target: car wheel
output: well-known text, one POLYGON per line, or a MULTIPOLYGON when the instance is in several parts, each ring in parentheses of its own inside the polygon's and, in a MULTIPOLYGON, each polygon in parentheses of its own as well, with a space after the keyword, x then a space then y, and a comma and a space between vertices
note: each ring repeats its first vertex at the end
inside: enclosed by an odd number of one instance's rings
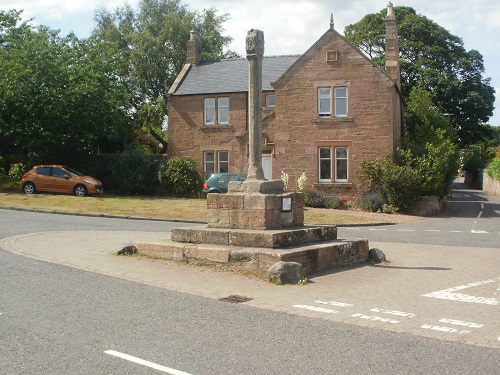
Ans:
POLYGON ((28 182, 23 185, 23 190, 25 194, 34 194, 36 191, 35 185, 31 182, 28 182))
POLYGON ((77 196, 83 196, 87 195, 87 188, 83 185, 76 185, 74 189, 74 194, 77 196))

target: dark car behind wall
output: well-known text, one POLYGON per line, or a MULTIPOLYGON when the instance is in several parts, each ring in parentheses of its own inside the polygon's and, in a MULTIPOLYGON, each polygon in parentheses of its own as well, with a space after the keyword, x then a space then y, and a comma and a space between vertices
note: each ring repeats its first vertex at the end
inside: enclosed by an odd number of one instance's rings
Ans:
POLYGON ((204 187, 202 191, 202 195, 205 199, 209 193, 227 193, 228 187, 228 183, 231 181, 239 181, 241 182, 246 180, 247 176, 246 174, 230 173, 215 173, 210 176, 204 184, 204 187))

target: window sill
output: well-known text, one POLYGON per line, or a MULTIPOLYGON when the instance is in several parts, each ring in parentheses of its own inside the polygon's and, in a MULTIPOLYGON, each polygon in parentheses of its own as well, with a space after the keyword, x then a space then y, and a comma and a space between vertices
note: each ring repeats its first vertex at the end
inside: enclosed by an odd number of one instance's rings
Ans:
POLYGON ((320 182, 312 184, 314 185, 312 186, 316 188, 321 187, 337 187, 352 188, 354 184, 346 182, 339 183, 341 182, 320 182))
POLYGON ((234 130, 234 129, 233 125, 227 124, 229 125, 204 125, 200 126, 200 129, 204 131, 215 131, 230 130, 234 130))
POLYGON ((342 123, 349 122, 353 122, 353 118, 351 117, 340 117, 336 118, 313 118, 312 122, 316 125, 326 125, 342 123))

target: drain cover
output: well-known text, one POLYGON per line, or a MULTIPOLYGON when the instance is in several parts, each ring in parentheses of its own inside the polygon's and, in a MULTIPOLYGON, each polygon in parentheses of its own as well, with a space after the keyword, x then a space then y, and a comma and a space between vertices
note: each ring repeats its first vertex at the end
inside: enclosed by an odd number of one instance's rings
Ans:
POLYGON ((227 297, 221 298, 218 300, 231 303, 240 303, 247 302, 253 299, 253 298, 242 296, 236 295, 232 295, 227 297))

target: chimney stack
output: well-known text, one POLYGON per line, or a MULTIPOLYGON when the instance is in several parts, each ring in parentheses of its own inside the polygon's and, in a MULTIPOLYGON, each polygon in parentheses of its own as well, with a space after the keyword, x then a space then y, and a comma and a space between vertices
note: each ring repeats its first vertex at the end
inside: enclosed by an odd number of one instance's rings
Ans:
POLYGON ((201 58, 201 42, 199 38, 199 33, 194 29, 190 31, 190 38, 186 44, 187 48, 186 63, 195 66, 200 62, 201 58))
POLYGON ((398 37, 398 31, 396 19, 394 11, 393 5, 390 1, 387 5, 387 15, 385 18, 386 40, 385 42, 386 64, 386 71, 389 76, 397 85, 399 89, 401 88, 400 71, 399 46, 398 37))

